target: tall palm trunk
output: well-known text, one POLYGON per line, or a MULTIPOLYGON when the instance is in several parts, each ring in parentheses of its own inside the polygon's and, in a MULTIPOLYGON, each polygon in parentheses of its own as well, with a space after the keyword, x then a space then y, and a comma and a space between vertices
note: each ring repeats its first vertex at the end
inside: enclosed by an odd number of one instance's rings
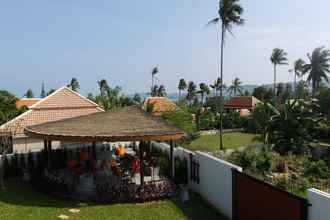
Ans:
POLYGON ((274 102, 276 105, 277 101, 277 97, 276 84, 277 84, 276 81, 276 64, 274 64, 274 102))
POLYGON ((221 34, 221 56, 220 73, 220 126, 219 130, 220 146, 220 150, 222 150, 224 149, 223 144, 223 66, 224 48, 224 42, 225 32, 225 28, 224 24, 222 24, 221 29, 222 33, 221 34))
POLYGON ((295 71, 294 73, 294 96, 296 100, 297 98, 297 75, 295 71))
POLYGON ((181 99, 181 89, 179 89, 179 102, 181 99))
POLYGON ((151 96, 156 96, 153 94, 154 86, 154 75, 152 75, 152 81, 151 92, 151 96))

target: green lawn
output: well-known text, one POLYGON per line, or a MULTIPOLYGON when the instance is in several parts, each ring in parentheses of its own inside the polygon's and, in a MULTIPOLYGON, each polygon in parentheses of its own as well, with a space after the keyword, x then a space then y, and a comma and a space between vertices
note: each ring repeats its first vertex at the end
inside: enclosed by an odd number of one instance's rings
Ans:
POLYGON ((108 205, 86 204, 80 204, 72 202, 59 200, 35 191, 31 187, 12 181, 6 182, 7 188, 4 192, 0 190, 0 220, 17 220, 21 219, 28 220, 40 220, 59 219, 58 216, 63 215, 69 216, 69 219, 84 220, 104 219, 119 220, 132 219, 136 220, 143 219, 198 219, 211 219, 226 220, 222 216, 206 203, 197 195, 193 195, 191 201, 186 204, 183 204, 176 199, 162 201, 142 204, 124 204, 108 205), (76 214, 73 214, 68 211, 72 208, 80 209, 80 213, 76 214))
MULTIPOLYGON (((237 148, 242 147, 259 144, 262 143, 258 140, 255 140, 259 137, 257 135, 253 134, 238 132, 233 132, 231 133, 225 133, 223 138, 224 142, 224 148, 227 149, 233 149, 237 148)), ((203 135, 198 138, 188 145, 185 146, 187 149, 195 151, 197 150, 202 151, 213 152, 219 150, 220 142, 219 138, 219 134, 216 134, 212 135, 203 135)))

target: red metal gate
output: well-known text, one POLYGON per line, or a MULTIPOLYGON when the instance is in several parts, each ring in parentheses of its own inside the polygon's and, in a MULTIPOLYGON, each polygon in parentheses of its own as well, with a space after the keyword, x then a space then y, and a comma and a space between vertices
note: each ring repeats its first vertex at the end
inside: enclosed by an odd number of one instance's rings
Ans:
POLYGON ((307 200, 296 196, 285 191, 280 190, 268 184, 257 179, 233 169, 233 220, 307 220, 307 212, 308 204, 307 200))

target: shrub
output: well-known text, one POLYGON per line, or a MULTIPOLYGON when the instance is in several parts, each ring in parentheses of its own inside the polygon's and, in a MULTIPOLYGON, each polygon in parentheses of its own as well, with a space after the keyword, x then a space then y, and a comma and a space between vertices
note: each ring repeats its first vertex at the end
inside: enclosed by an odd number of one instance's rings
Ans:
POLYGON ((216 116, 210 111, 209 111, 205 113, 201 116, 199 123, 199 129, 202 130, 210 130, 216 128, 216 116))
POLYGON ((304 175, 308 177, 311 176, 315 176, 320 178, 324 178, 325 179, 330 178, 330 170, 325 161, 321 160, 315 162, 313 161, 308 162, 305 164, 304 171, 304 175))

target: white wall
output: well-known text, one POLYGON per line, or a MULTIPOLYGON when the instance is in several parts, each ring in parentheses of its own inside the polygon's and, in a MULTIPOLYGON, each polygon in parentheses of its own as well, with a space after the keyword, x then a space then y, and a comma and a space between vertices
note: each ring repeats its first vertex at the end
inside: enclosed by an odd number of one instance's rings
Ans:
POLYGON ((309 208, 308 213, 308 220, 329 220, 330 218, 330 194, 321 191, 316 189, 309 189, 308 192, 308 200, 311 205, 309 208))
MULTIPOLYGON (((189 182, 188 184, 189 188, 199 194, 222 213, 226 215, 230 218, 232 218, 232 169, 236 169, 242 173, 242 168, 217 158, 205 153, 197 151, 196 153, 190 151, 179 147, 174 149, 174 156, 177 156, 186 158, 188 162, 188 177, 189 182), (193 155, 194 160, 198 162, 200 167, 199 168, 200 180, 199 184, 196 183, 190 180, 190 154, 194 154, 193 155)), ((166 144, 162 143, 153 143, 153 147, 160 148, 164 150, 169 151, 170 146, 166 144)))
MULTIPOLYGON (((20 138, 14 138, 13 141, 13 152, 21 153, 36 152, 37 152, 43 149, 44 147, 44 141, 41 139, 32 138, 28 137, 22 137, 20 138)), ((58 141, 52 141, 52 148, 55 149, 59 147, 60 147, 60 142, 58 141)))
POLYGON ((195 191, 199 193, 205 199, 214 206, 222 213, 231 218, 232 218, 232 169, 236 169, 242 172, 242 168, 227 162, 214 157, 208 154, 201 152, 196 151, 195 159, 199 162, 200 168, 200 180, 199 184, 195 183, 190 184, 191 188, 195 191))

